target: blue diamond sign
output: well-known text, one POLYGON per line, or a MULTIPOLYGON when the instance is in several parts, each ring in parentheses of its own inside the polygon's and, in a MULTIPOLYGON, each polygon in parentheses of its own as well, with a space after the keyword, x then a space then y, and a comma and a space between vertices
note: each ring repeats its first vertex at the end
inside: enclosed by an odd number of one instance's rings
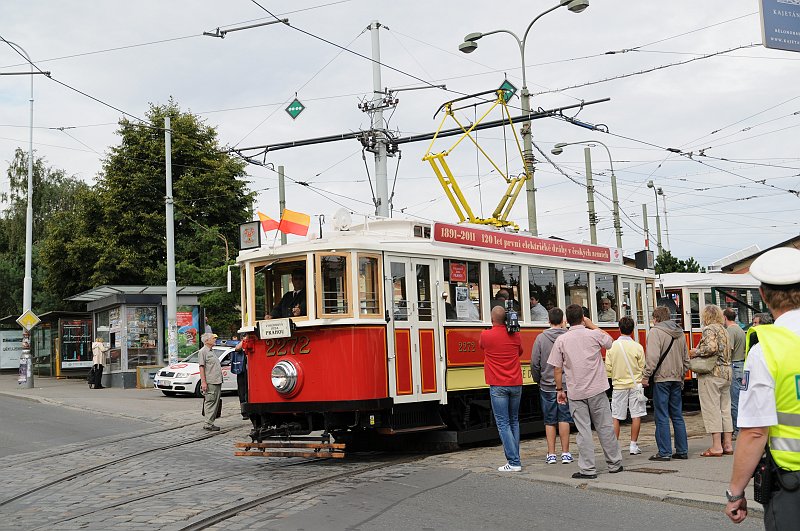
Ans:
POLYGON ((301 114, 305 107, 298 99, 294 99, 290 104, 285 110, 294 120, 301 114))

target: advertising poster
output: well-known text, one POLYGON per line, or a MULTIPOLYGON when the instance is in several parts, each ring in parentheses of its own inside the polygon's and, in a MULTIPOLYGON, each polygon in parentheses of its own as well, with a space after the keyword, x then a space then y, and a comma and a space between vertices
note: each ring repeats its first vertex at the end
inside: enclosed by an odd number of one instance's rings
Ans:
MULTIPOLYGON (((199 342, 200 318, 200 306, 184 305, 177 306, 177 330, 178 358, 184 358, 193 353, 200 348, 199 342)), ((164 327, 166 340, 168 345, 168 328, 165 314, 165 323, 164 327)))
POLYGON ((455 289, 456 303, 455 305, 457 318, 461 320, 465 320, 469 318, 473 312, 474 306, 469 297, 469 288, 465 286, 457 286, 455 289))
POLYGON ((91 332, 92 320, 62 320, 60 333, 61 337, 61 367, 65 369, 72 368, 91 368, 93 355, 92 357, 91 345, 92 341, 91 332))
POLYGON ((0 330, 0 369, 9 369, 18 368, 22 351, 22 330, 0 330))

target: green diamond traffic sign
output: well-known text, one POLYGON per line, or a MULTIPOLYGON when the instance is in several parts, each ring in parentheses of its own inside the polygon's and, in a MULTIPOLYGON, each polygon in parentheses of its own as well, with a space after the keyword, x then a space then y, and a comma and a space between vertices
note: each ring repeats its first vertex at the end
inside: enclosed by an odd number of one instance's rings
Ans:
POLYGON ((15 321, 27 331, 29 331, 39 323, 40 320, 31 310, 27 310, 15 321))
POLYGON ((294 119, 295 119, 301 114, 305 107, 298 99, 294 99, 290 105, 285 109, 288 114, 294 119))
POLYGON ((498 89, 503 90, 503 96, 506 103, 514 96, 518 89, 511 83, 507 80, 504 81, 498 89))

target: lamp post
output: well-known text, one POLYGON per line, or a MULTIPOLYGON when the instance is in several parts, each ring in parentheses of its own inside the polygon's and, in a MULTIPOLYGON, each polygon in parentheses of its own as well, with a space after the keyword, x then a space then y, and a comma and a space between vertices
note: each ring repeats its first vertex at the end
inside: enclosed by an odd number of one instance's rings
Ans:
POLYGON ((665 231, 664 235, 666 244, 666 249, 669 251, 671 247, 670 245, 669 238, 668 220, 666 202, 666 195, 661 187, 659 187, 657 192, 662 198, 663 207, 664 213, 665 231))
MULTIPOLYGON (((30 90, 29 144, 28 155, 26 222, 26 238, 23 292, 23 315, 31 309, 32 303, 32 223, 33 211, 32 207, 33 187, 33 115, 34 93, 34 67, 29 55, 20 45, 10 41, 5 41, 25 56, 30 64, 31 71, 30 90)), ((26 363, 27 377, 25 381, 25 388, 34 388, 31 353, 30 348, 30 331, 24 327, 23 332, 23 341, 22 360, 26 363)))
POLYGON ((659 189, 655 186, 653 181, 649 180, 647 183, 647 187, 653 189, 654 193, 656 214, 657 245, 658 255, 659 255, 663 252, 661 228, 660 221, 658 205, 658 191, 659 189))
MULTIPOLYGON (((616 177, 613 168, 613 159, 610 153, 609 147, 602 142, 594 140, 581 141, 566 143, 557 143, 551 151, 552 154, 557 155, 563 153, 563 148, 570 145, 583 144, 593 148, 596 143, 603 146, 608 154, 611 170, 612 199, 613 209, 613 224, 616 236, 616 246, 621 249, 622 247, 622 233, 620 219, 616 177)), ((587 157, 587 171, 590 172, 591 159, 587 157)))
POLYGON ((478 32, 469 34, 464 38, 464 42, 459 45, 459 50, 465 53, 471 53, 476 50, 478 46, 477 41, 483 37, 498 33, 506 33, 512 36, 517 42, 520 51, 523 83, 521 91, 521 100, 522 112, 526 119, 523 123, 522 131, 523 143, 523 156, 526 172, 529 177, 526 183, 526 191, 527 197, 529 230, 534 236, 538 236, 538 231, 535 198, 535 188, 533 178, 534 171, 532 150, 530 112, 530 96, 527 85, 525 58, 525 50, 527 38, 534 23, 545 15, 561 7, 567 7, 571 12, 579 13, 585 10, 589 4, 589 0, 559 0, 558 5, 544 11, 534 18, 527 27, 521 40, 513 31, 502 29, 484 33, 478 32))

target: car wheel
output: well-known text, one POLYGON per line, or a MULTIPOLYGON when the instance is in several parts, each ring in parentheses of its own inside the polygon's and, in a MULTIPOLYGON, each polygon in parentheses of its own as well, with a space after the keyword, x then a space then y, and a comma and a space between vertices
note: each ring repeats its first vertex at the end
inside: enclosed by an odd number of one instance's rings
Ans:
POLYGON ((166 396, 171 397, 176 396, 177 393, 176 393, 172 391, 168 391, 162 390, 162 393, 166 396))
POLYGON ((202 397, 203 395, 201 387, 201 381, 198 381, 195 388, 194 395, 196 397, 202 397))

